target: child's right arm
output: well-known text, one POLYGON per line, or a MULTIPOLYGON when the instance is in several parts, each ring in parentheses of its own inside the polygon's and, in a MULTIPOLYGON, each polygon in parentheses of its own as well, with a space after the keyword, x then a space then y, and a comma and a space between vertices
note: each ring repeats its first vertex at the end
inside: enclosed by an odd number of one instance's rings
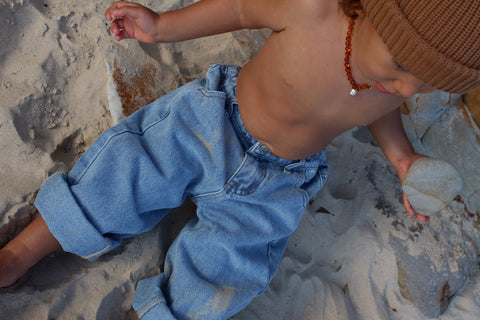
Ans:
POLYGON ((115 2, 106 10, 105 15, 108 20, 112 21, 111 28, 117 40, 129 39, 131 38, 148 43, 173 42, 187 40, 247 28, 251 29, 260 28, 269 28, 277 32, 284 28, 285 17, 289 11, 288 6, 295 3, 291 1, 281 0, 202 0, 184 8, 159 14, 139 4, 123 1, 115 2))

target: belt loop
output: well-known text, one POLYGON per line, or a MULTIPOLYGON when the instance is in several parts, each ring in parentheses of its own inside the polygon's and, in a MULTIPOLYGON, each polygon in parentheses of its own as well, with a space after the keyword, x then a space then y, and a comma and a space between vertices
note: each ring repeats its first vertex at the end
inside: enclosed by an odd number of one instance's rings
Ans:
POLYGON ((247 153, 254 155, 259 155, 262 153, 258 151, 260 150, 259 149, 262 144, 258 141, 256 142, 250 146, 250 147, 247 151, 247 153))
POLYGON ((284 171, 290 173, 295 170, 295 168, 301 167, 305 165, 305 159, 302 159, 298 161, 290 164, 286 166, 285 165, 284 171))

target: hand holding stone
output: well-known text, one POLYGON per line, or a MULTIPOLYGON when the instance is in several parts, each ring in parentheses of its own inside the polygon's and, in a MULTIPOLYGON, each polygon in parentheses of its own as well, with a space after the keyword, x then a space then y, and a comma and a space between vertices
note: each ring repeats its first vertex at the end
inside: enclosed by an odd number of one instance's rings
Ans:
POLYGON ((439 211, 449 204, 453 199, 461 190, 463 185, 463 181, 458 171, 450 164, 442 160, 422 157, 416 160, 411 166, 405 179, 402 184, 403 191, 407 197, 412 207, 416 212, 425 216, 429 216, 439 211))

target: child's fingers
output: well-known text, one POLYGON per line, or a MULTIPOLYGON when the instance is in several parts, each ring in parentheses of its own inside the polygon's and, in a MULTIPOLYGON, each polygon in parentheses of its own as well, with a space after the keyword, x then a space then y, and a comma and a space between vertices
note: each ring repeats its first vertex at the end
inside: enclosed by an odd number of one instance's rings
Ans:
POLYGON ((123 19, 117 19, 112 22, 110 28, 113 34, 117 35, 125 28, 124 24, 123 19))
POLYGON ((123 6, 114 10, 113 9, 112 16, 116 18, 115 19, 119 18, 128 17, 135 19, 142 18, 145 12, 142 7, 138 6, 130 6, 126 5, 128 6, 123 6))
POLYGON ((403 194, 403 203, 405 208, 407 212, 410 216, 414 216, 415 214, 415 213, 412 207, 405 194, 403 194))
POLYGON ((115 2, 111 4, 110 7, 107 8, 105 12, 105 17, 110 21, 115 19, 115 17, 113 15, 113 11, 118 8, 118 6, 119 2, 115 2))
POLYGON ((125 27, 123 19, 116 19, 118 20, 113 21, 110 28, 111 28, 112 33, 115 35, 115 39, 119 41, 125 39, 129 39, 133 38, 133 34, 129 34, 125 27))
POLYGON ((117 35, 116 33, 115 38, 118 42, 119 41, 126 39, 132 39, 132 37, 125 31, 124 30, 120 31, 117 35))
POLYGON ((417 219, 423 222, 424 222, 428 223, 430 220, 431 219, 427 216, 421 215, 422 214, 417 214, 415 215, 417 219))
POLYGON ((112 28, 112 32, 114 33, 115 37, 116 40, 119 41, 126 39, 131 39, 134 37, 128 33, 128 32, 123 29, 119 29, 117 26, 116 28, 112 28))
POLYGON ((120 17, 118 10, 127 6, 132 7, 137 7, 142 6, 136 3, 126 2, 128 1, 117 1, 112 4, 105 12, 105 16, 109 21, 114 20, 120 17))
POLYGON ((407 198, 405 194, 403 194, 403 199, 404 205, 406 210, 410 216, 414 216, 419 220, 423 222, 427 222, 427 224, 430 220, 431 219, 427 216, 415 213, 415 212, 407 198))

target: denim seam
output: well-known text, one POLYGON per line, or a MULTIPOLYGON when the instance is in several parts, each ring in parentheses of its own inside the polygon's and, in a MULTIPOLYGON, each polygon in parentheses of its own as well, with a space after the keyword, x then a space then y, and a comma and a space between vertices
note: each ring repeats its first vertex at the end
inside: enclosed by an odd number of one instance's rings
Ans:
POLYGON ((223 196, 225 196, 225 187, 224 187, 218 191, 213 192, 209 193, 201 194, 190 197, 192 198, 190 199, 196 203, 197 203, 208 200, 213 200, 221 198, 223 196))
POLYGON ((261 175, 257 181, 247 188, 243 188, 237 187, 238 183, 238 182, 232 180, 235 176, 235 175, 230 178, 225 185, 225 189, 236 195, 243 196, 249 195, 253 193, 264 179, 266 175, 265 172, 265 168, 260 168, 261 170, 261 175))
POLYGON ((225 100, 226 95, 224 92, 218 91, 210 90, 203 88, 199 89, 196 90, 205 97, 208 98, 219 98, 225 100))
POLYGON ((268 286, 269 286, 270 282, 274 275, 275 270, 272 275, 271 266, 272 265, 271 258, 271 253, 270 255, 272 243, 276 241, 274 240, 268 243, 266 255, 267 255, 268 267, 268 276, 266 285, 263 287, 259 293, 259 294, 265 291, 268 286))
MULTIPOLYGON (((163 113, 158 115, 159 119, 153 122, 142 130, 140 131, 134 131, 126 129, 111 135, 103 144, 101 149, 99 149, 89 162, 88 166, 84 168, 82 173, 76 180, 78 183, 88 171, 90 167, 96 159, 102 152, 110 143, 113 139, 121 135, 126 134, 144 135, 147 131, 158 124, 164 120, 170 115, 170 111, 163 113)), ((223 99, 223 93, 204 89, 199 89, 196 91, 206 97, 219 98, 223 99), (209 94, 205 94, 208 92, 209 94)), ((169 103, 166 107, 168 109, 178 101, 182 96, 178 96, 169 103)))
POLYGON ((226 188, 234 194, 243 196, 246 195, 253 193, 259 184, 260 183, 255 183, 250 186, 251 187, 243 189, 235 186, 239 185, 238 184, 238 183, 234 181, 229 181, 231 182, 227 182, 226 188))
POLYGON ((76 180, 77 182, 80 181, 90 168, 91 166, 102 152, 106 148, 107 148, 114 138, 116 138, 121 135, 128 134, 137 135, 141 136, 143 135, 150 129, 156 125, 161 122, 169 116, 170 112, 168 112, 161 115, 159 115, 159 119, 151 124, 143 130, 141 131, 134 131, 126 129, 111 135, 103 144, 102 146, 97 152, 91 159, 88 164, 84 169, 82 173, 76 180))
POLYGON ((231 116, 230 114, 230 120, 232 124, 234 130, 237 135, 238 137, 239 135, 239 141, 240 139, 242 145, 244 144, 247 146, 246 149, 250 149, 251 147, 254 143, 252 142, 252 138, 248 136, 234 118, 233 111, 231 116))
POLYGON ((303 185, 305 182, 305 173, 303 170, 302 172, 298 174, 298 180, 296 184, 294 186, 295 190, 300 193, 303 199, 303 207, 305 210, 309 200, 308 193, 300 186, 303 185))
POLYGON ((157 295, 151 299, 150 300, 145 306, 140 309, 141 310, 136 311, 138 315, 140 318, 153 308, 156 305, 160 303, 162 303, 166 300, 160 295, 157 295))
POLYGON ((110 240, 109 243, 109 244, 102 249, 100 250, 98 250, 86 256, 83 256, 83 258, 90 260, 91 258, 98 257, 111 250, 112 250, 113 246, 110 240))
POLYGON ((237 182, 233 181, 233 180, 243 168, 248 157, 248 155, 245 155, 240 164, 233 174, 230 176, 222 187, 222 188, 217 191, 207 193, 203 194, 199 194, 191 197, 192 201, 199 202, 207 200, 211 200, 220 198, 228 193, 240 196, 246 196, 252 194, 256 190, 258 186, 264 179, 266 175, 265 168, 261 168, 261 176, 256 183, 254 183, 248 188, 244 188, 244 189, 236 187, 237 182))
POLYGON ((226 182, 220 190, 203 194, 195 195, 197 196, 191 197, 192 201, 199 202, 212 199, 216 199, 220 198, 226 194, 226 191, 229 181, 235 177, 243 167, 246 161, 247 157, 248 156, 244 156, 240 164, 236 170, 234 172, 231 177, 228 178, 226 182))

